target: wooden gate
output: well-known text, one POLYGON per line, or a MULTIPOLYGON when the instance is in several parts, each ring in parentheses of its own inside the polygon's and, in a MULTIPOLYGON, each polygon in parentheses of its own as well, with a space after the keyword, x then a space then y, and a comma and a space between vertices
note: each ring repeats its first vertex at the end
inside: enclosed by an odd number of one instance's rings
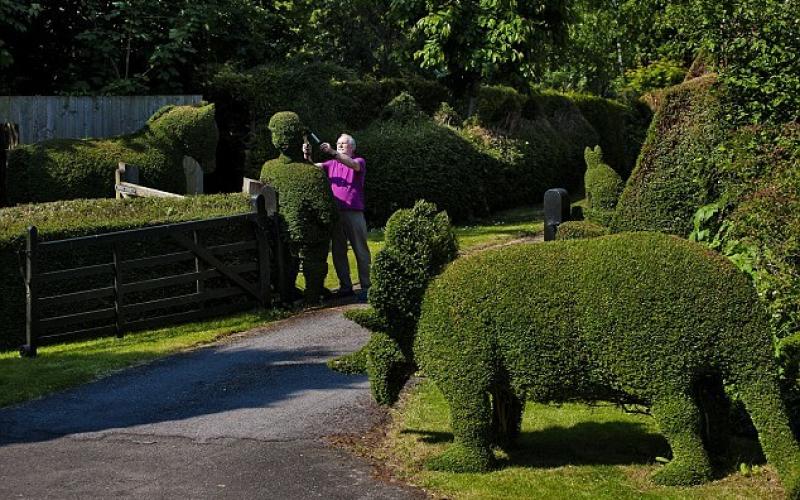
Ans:
POLYGON ((282 252, 278 243, 276 219, 277 201, 273 189, 266 198, 263 193, 252 197, 253 211, 247 214, 52 241, 39 241, 36 227, 29 228, 25 256, 25 279, 27 294, 26 344, 19 349, 22 356, 35 356, 38 345, 74 339, 114 335, 121 337, 127 332, 201 319, 256 307, 269 307, 272 302, 272 282, 271 263, 275 261, 278 272, 283 273, 282 252), (102 262, 67 268, 42 268, 48 255, 90 255, 102 262), (241 236, 231 241, 204 244, 203 238, 238 228, 242 227, 241 236), (86 284, 76 289, 73 285, 67 293, 52 293, 64 282, 86 284), (145 256, 137 255, 137 248, 145 248, 161 247, 145 256))

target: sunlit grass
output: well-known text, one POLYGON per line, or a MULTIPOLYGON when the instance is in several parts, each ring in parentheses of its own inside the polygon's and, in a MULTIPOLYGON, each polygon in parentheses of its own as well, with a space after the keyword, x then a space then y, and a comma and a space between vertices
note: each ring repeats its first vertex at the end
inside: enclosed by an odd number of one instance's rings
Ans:
POLYGON ((551 405, 527 404, 521 436, 516 446, 508 452, 497 450, 498 469, 487 473, 475 474, 434 472, 423 469, 423 461, 445 450, 452 440, 449 423, 449 410, 443 397, 433 383, 424 380, 411 392, 395 415, 386 445, 377 455, 388 462, 400 477, 423 487, 437 498, 464 499, 525 499, 535 498, 558 499, 588 498, 595 499, 625 499, 656 498, 671 499, 780 498, 782 494, 777 477, 768 466, 756 475, 746 476, 734 471, 718 480, 697 487, 663 487, 654 485, 648 478, 660 465, 654 462, 655 457, 668 455, 668 447, 652 418, 646 415, 626 413, 611 405, 590 406, 578 404, 551 405))

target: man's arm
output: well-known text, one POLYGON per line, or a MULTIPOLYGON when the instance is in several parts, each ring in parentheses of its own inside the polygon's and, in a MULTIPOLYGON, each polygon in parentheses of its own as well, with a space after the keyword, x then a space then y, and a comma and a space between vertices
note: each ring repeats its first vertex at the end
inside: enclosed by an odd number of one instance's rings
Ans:
POLYGON ((341 153, 336 152, 334 155, 334 158, 348 167, 357 172, 361 170, 361 164, 348 156, 348 155, 341 153))

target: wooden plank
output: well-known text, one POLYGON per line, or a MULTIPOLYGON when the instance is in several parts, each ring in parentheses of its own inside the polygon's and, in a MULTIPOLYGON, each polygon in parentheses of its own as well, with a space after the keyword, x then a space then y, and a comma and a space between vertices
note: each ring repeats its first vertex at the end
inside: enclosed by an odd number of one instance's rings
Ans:
POLYGON ((231 271, 230 267, 219 260, 210 252, 182 234, 171 234, 172 238, 179 242, 179 243, 193 252, 208 265, 215 267, 217 271, 253 296, 256 300, 260 300, 260 296, 257 290, 252 284, 248 282, 237 273, 231 271))
POLYGON ((128 327, 132 330, 138 330, 160 328, 172 324, 190 322, 218 316, 222 316, 241 311, 253 308, 256 304, 252 301, 226 305, 167 315, 129 322, 128 327))
MULTIPOLYGON (((207 279, 221 277, 217 269, 210 269, 200 273, 194 272, 171 276, 123 284, 121 289, 125 294, 144 291, 190 283, 194 283, 199 279, 207 279)), ((257 269, 256 262, 227 267, 230 272, 238 273, 251 272, 257 269)))
POLYGON ((32 357, 36 356, 38 337, 40 334, 41 322, 39 316, 39 311, 37 305, 37 259, 38 231, 35 226, 29 227, 26 242, 26 267, 25 274, 26 296, 26 345, 22 348, 21 353, 25 356, 32 357))
POLYGON ((226 288, 206 290, 201 292, 182 295, 134 304, 125 305, 122 307, 126 316, 136 316, 153 310, 162 309, 190 304, 197 304, 199 308, 204 301, 215 299, 226 298, 244 294, 244 292, 239 287, 230 287, 226 288))
MULTIPOLYGON (((155 256, 126 260, 122 262, 126 271, 134 269, 159 266, 182 263, 187 263, 195 258, 194 252, 189 251, 182 251, 155 256)), ((207 247, 216 256, 228 254, 248 251, 256 249, 257 245, 256 240, 248 240, 244 241, 207 247)))
POLYGON ((38 305, 42 308, 68 304, 96 299, 110 298, 114 296, 114 286, 86 290, 70 293, 52 296, 38 298, 38 305))
POLYGON ((44 331, 49 332, 67 325, 84 322, 90 322, 104 320, 114 320, 116 313, 113 307, 107 308, 49 318, 39 320, 40 328, 44 331))
POLYGON ((106 326, 103 326, 65 332, 46 335, 40 337, 43 344, 51 344, 87 338, 96 338, 114 335, 116 330, 115 325, 110 325, 106 326))
POLYGON ((139 197, 175 198, 184 198, 185 196, 178 194, 147 187, 127 182, 120 182, 115 184, 115 191, 118 193, 139 197))
POLYGON ((118 242, 135 241, 150 238, 167 237, 176 232, 184 232, 229 226, 235 224, 242 224, 255 220, 257 215, 251 212, 244 214, 199 220, 153 226, 130 230, 99 234, 60 240, 40 242, 40 246, 50 249, 66 250, 91 244, 98 244, 102 243, 109 244, 118 242))
POLYGON ((48 272, 39 274, 38 277, 41 280, 62 280, 82 278, 93 275, 104 273, 112 273, 114 270, 113 263, 105 263, 77 268, 48 272))

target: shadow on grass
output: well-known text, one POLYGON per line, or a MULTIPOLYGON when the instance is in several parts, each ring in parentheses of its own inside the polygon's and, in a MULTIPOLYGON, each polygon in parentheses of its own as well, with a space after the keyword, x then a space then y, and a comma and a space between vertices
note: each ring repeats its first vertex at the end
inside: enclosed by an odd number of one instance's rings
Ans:
MULTIPOLYGON (((651 463, 656 456, 669 456, 669 447, 665 439, 660 434, 649 432, 644 424, 625 422, 583 422, 570 427, 551 427, 538 431, 521 433, 520 437, 510 446, 505 449, 509 457, 498 460, 498 467, 517 466, 539 468, 550 468, 568 465, 601 465, 646 464, 651 463)), ((419 441, 429 444, 440 444, 454 441, 452 433, 425 431, 406 429, 402 433, 420 435, 419 441)))
MULTIPOLYGON (((651 464, 656 457, 672 457, 668 442, 661 434, 650 432, 644 424, 617 421, 603 423, 585 422, 569 427, 556 426, 533 432, 522 432, 519 438, 510 446, 505 448, 508 458, 501 458, 497 464, 498 468, 512 467, 553 468, 569 465, 581 466, 651 464)), ((765 464, 765 459, 758 442, 753 439, 741 437, 733 437, 726 452, 714 460, 715 477, 720 478, 738 470, 739 464, 765 464)), ((400 433, 419 436, 419 441, 432 445, 453 442, 453 434, 449 432, 429 431, 406 429, 400 433)))

